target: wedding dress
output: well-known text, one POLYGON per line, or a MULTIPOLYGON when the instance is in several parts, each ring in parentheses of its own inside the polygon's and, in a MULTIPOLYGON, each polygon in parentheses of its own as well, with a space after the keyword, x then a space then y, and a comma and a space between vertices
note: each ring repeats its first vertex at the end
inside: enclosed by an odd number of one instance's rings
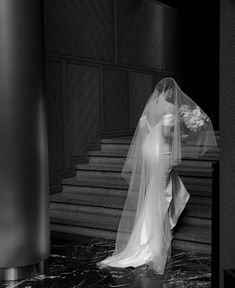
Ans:
MULTIPOLYGON (((179 124, 178 113, 177 107, 180 99, 174 100, 179 94, 178 86, 172 78, 164 78, 162 87, 157 86, 154 92, 147 103, 131 143, 123 169, 122 174, 129 184, 128 192, 119 225, 116 241, 116 246, 113 255, 98 263, 100 267, 107 266, 123 268, 128 267, 138 267, 144 265, 151 267, 159 274, 164 274, 167 259, 170 259, 172 235, 172 230, 185 206, 190 196, 188 192, 180 178, 174 170, 173 166, 179 164, 183 153, 182 149, 183 145, 179 136, 184 131, 179 124), (163 129, 167 129, 168 137, 164 137, 163 129), (171 97, 169 92, 171 88, 171 97)), ((191 147, 195 143, 196 150, 190 156, 198 157, 211 147, 217 146, 213 130, 207 125, 207 135, 198 134, 191 137, 191 147)))

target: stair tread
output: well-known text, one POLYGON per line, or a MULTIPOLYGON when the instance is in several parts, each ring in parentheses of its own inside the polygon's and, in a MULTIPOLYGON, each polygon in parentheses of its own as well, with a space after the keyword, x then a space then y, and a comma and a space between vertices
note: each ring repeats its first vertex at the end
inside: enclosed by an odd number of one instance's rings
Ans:
MULTIPOLYGON (((114 162, 101 163, 97 162, 98 163, 93 163, 77 164, 76 166, 76 170, 80 171, 81 170, 90 171, 94 171, 121 172, 124 163, 114 162)), ((173 169, 181 175, 192 175, 199 176, 208 177, 212 176, 213 169, 210 165, 210 167, 203 167, 183 166, 178 166, 173 169)))
MULTIPOLYGON (((118 192, 120 195, 118 201, 112 198, 112 194, 109 198, 109 196, 98 193, 96 198, 94 197, 89 198, 89 195, 86 194, 85 198, 77 194, 79 193, 58 193, 50 196, 50 203, 61 203, 74 204, 93 207, 101 207, 113 209, 122 209, 124 204, 126 194, 118 192)), ((211 203, 202 199, 196 199, 199 197, 193 197, 191 196, 182 214, 183 215, 211 219, 211 203)))
MULTIPOLYGON (((95 164, 108 165, 112 165, 117 166, 115 165, 121 166, 124 164, 125 160, 125 158, 109 157, 94 157, 90 156, 89 158, 89 162, 84 164, 95 164)), ((205 160, 203 161, 195 159, 183 159, 180 165, 174 167, 180 168, 187 167, 194 168, 192 167, 207 168, 212 168, 212 166, 215 161, 211 160, 205 160)), ((81 164, 77 164, 76 166, 83 165, 81 164)))
MULTIPOLYGON (((96 151, 90 151, 88 152, 88 156, 105 157, 114 157, 126 158, 127 154, 127 151, 111 150, 100 150, 96 151)), ((197 159, 198 160, 202 160, 200 161, 207 160, 219 160, 219 152, 217 151, 215 152, 208 152, 203 156, 202 157, 197 159)), ((183 157, 183 159, 191 159, 193 158, 187 157, 183 157)))

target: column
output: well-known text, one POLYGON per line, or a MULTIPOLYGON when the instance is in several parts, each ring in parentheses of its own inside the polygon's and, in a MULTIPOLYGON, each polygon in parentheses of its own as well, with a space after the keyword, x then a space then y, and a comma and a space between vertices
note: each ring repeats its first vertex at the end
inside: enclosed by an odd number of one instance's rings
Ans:
POLYGON ((48 172, 47 134, 46 111, 44 86, 43 41, 42 0, 0 0, 0 280, 15 280, 33 276, 44 272, 50 251, 49 230, 48 172))

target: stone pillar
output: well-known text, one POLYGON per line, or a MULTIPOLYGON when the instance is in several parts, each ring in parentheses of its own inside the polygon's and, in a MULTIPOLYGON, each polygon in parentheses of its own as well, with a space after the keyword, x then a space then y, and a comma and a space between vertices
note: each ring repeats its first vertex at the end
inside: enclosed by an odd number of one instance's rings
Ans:
POLYGON ((49 256, 50 251, 49 238, 48 167, 47 134, 46 112, 44 90, 43 41, 42 0, 0 0, 0 279, 7 280, 21 279, 26 277, 33 276, 44 271, 46 260, 49 256))

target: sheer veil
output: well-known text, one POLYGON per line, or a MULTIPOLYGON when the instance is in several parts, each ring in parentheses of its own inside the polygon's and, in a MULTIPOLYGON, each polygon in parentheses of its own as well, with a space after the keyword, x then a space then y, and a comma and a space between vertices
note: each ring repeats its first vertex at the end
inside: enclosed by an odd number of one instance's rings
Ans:
MULTIPOLYGON (((174 79, 170 78, 163 78, 156 86, 153 92, 150 96, 143 111, 133 136, 127 155, 122 171, 122 176, 129 185, 129 186, 117 233, 115 250, 113 256, 122 252, 127 246, 132 233, 134 229, 139 229, 136 226, 137 220, 141 215, 151 172, 149 166, 143 156, 142 149, 149 132, 158 125, 170 128, 170 143, 168 146, 171 152, 170 165, 173 166, 180 164, 183 158, 198 158, 202 156, 210 149, 217 146, 214 130, 210 119, 195 102, 182 91, 174 79)), ((159 160, 154 167, 154 175, 157 184, 157 188, 160 192, 150 197, 157 197, 155 203, 159 203, 158 207, 162 211, 152 216, 159 219, 156 221, 165 221, 168 206, 162 207, 160 191, 165 188, 166 180, 163 173, 166 168, 166 164, 164 158, 159 157, 159 160)), ((164 145, 164 137, 158 140, 156 155, 164 155, 166 145, 164 145)), ((167 233, 162 225, 162 230, 156 231, 161 234, 163 243, 167 233)))

